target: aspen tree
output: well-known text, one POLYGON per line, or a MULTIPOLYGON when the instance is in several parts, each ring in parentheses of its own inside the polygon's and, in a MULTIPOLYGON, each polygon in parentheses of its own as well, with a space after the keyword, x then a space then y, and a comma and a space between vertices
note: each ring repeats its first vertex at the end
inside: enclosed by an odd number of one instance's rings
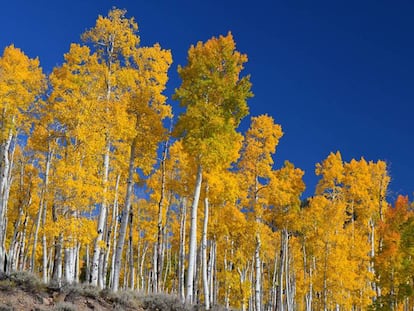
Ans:
POLYGON ((263 115, 251 118, 251 125, 246 134, 245 140, 239 167, 242 180, 246 195, 244 202, 245 205, 254 216, 256 225, 255 243, 256 245, 254 259, 255 257, 255 311, 262 311, 262 304, 261 257, 260 252, 261 246, 261 236, 262 220, 265 202, 264 199, 264 191, 262 191, 267 185, 260 180, 268 181, 270 177, 273 163, 272 155, 274 154, 280 138, 282 137, 283 133, 280 125, 274 123, 273 118, 267 115, 263 115))
POLYGON ((82 35, 82 39, 93 46, 99 64, 101 68, 101 77, 105 83, 98 89, 99 93, 95 100, 100 107, 101 114, 99 123, 102 127, 100 133, 105 140, 105 145, 100 152, 102 156, 102 173, 103 197, 100 206, 100 210, 97 227, 97 235, 94 248, 91 269, 90 280, 91 284, 97 285, 98 281, 98 265, 101 254, 101 242, 103 238, 104 226, 107 221, 107 204, 106 195, 108 188, 108 178, 110 163, 110 152, 116 143, 128 137, 128 133, 131 129, 126 121, 127 119, 126 107, 122 96, 126 89, 119 86, 120 81, 119 72, 130 65, 129 59, 138 47, 140 39, 137 34, 138 26, 133 18, 125 18, 126 10, 115 9, 108 12, 108 16, 98 16, 95 27, 87 31, 82 35))
POLYGON ((0 121, 0 224, 0 269, 3 269, 6 254, 5 251, 5 240, 7 207, 11 184, 11 174, 13 165, 15 145, 16 146, 18 134, 28 130, 31 122, 30 117, 28 113, 34 103, 40 96, 45 88, 45 78, 40 67, 38 59, 31 59, 24 54, 21 50, 12 45, 5 48, 3 54, 0 58, 0 108, 1 112, 0 121))
POLYGON ((230 33, 226 36, 214 37, 204 43, 200 42, 190 48, 188 54, 188 64, 184 67, 179 67, 178 71, 182 81, 174 96, 186 110, 179 118, 175 131, 176 137, 182 137, 185 150, 194 158, 197 164, 196 183, 192 202, 189 250, 189 261, 187 273, 187 286, 186 300, 190 303, 194 302, 194 288, 196 263, 197 237, 197 212, 203 178, 203 172, 216 163, 229 163, 234 160, 232 153, 225 149, 234 142, 240 141, 240 137, 235 130, 243 117, 247 115, 248 111, 246 100, 251 97, 249 77, 239 77, 244 64, 247 60, 247 56, 235 50, 235 43, 230 33))
POLYGON ((126 88, 130 91, 126 97, 127 109, 133 128, 129 139, 130 146, 127 189, 125 200, 125 207, 122 215, 115 257, 114 276, 112 287, 112 291, 117 291, 119 283, 119 278, 123 247, 133 193, 133 179, 135 172, 135 167, 141 170, 144 174, 148 175, 151 171, 157 159, 157 150, 159 142, 166 136, 166 130, 162 123, 164 118, 171 116, 171 107, 165 103, 166 97, 162 94, 168 79, 167 72, 172 61, 170 52, 163 49, 157 44, 152 47, 138 48, 133 56, 135 66, 127 69, 121 73, 124 78, 125 76, 126 88))

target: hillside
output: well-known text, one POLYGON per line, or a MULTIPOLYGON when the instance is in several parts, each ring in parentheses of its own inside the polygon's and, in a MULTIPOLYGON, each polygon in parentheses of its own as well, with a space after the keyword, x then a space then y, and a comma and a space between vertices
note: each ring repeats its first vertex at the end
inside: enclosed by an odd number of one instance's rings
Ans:
POLYGON ((50 310, 59 311, 114 310, 123 310, 127 311, 138 310, 168 310, 175 311, 198 310, 197 306, 192 307, 182 304, 176 296, 163 294, 143 295, 137 292, 127 291, 121 291, 114 293, 104 290, 100 291, 95 287, 88 285, 65 285, 59 288, 51 284, 47 285, 44 284, 34 276, 25 272, 13 273, 9 276, 5 275, 0 275, 0 311, 26 311, 30 310, 37 311, 43 311, 50 310))

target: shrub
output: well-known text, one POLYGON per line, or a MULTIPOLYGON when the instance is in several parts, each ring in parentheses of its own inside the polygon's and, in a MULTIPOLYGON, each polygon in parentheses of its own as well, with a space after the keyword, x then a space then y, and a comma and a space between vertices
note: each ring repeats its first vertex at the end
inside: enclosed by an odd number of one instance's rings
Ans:
POLYGON ((193 307, 189 305, 182 303, 177 296, 160 293, 158 294, 153 294, 145 296, 141 298, 141 304, 142 308, 149 310, 172 311, 191 311, 193 307))
POLYGON ((137 302, 140 295, 135 291, 128 290, 124 290, 116 292, 115 293, 110 291, 105 290, 101 292, 101 296, 106 299, 117 305, 124 306, 124 307, 137 308, 138 306, 137 302))
POLYGON ((0 305, 0 311, 12 311, 15 309, 12 307, 7 305, 1 304, 0 305))
POLYGON ((53 310, 56 311, 75 311, 77 310, 76 306, 71 303, 65 302, 61 302, 57 304, 56 304, 53 310))
POLYGON ((11 282, 12 282, 24 290, 33 293, 38 293, 44 291, 45 288, 45 284, 35 275, 29 272, 23 271, 20 271, 16 272, 12 272, 9 277, 11 282))

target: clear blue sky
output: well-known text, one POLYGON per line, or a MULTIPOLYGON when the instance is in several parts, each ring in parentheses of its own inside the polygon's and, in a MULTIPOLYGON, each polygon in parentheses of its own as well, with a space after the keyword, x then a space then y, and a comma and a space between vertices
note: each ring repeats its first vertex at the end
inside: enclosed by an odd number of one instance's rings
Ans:
MULTIPOLYGON (((134 16, 139 25, 142 44, 149 45, 158 42, 164 47, 172 50, 174 61, 167 95, 179 85, 175 67, 185 64, 187 51, 190 45, 232 31, 239 50, 250 57, 244 73, 251 74, 255 97, 250 100, 251 115, 269 113, 282 125, 285 135, 281 141, 275 159, 277 168, 287 159, 306 171, 307 196, 313 192, 316 181, 314 174, 315 163, 323 160, 330 152, 340 150, 345 161, 363 156, 368 160, 387 160, 392 178, 390 198, 394 199, 398 193, 411 195, 414 191, 413 164, 414 146, 413 142, 414 82, 414 1, 238 1, 232 0, 186 1, 182 0, 118 1, 100 0, 42 1, 3 1, 0 13, 0 48, 13 43, 31 57, 38 56, 45 72, 49 74, 54 66, 61 64, 71 42, 80 42, 80 35, 88 28, 93 27, 98 14, 105 15, 112 6, 128 9, 128 16, 134 16)), ((244 130, 248 124, 247 120, 243 124, 244 130)))

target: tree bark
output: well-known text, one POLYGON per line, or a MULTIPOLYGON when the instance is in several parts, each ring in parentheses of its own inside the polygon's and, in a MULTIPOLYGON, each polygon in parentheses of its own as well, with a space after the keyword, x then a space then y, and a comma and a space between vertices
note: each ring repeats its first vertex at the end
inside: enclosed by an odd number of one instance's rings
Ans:
POLYGON ((119 285, 119 281, 121 269, 122 261, 122 255, 124 246, 129 215, 131 207, 131 203, 133 194, 134 183, 133 179, 134 171, 134 163, 136 144, 136 138, 132 141, 131 147, 129 164, 126 197, 125 202, 125 206, 121 216, 121 222, 117 244, 116 248, 115 259, 115 264, 113 268, 114 272, 112 288, 114 292, 118 291, 119 285))
POLYGON ((186 298, 186 302, 191 304, 194 303, 194 278, 196 266, 197 246, 197 218, 198 204, 200 196, 201 187, 202 181, 202 168, 200 163, 198 166, 194 195, 192 204, 191 217, 190 231, 189 252, 189 258, 187 276, 187 283, 186 285, 187 289, 186 298))
POLYGON ((169 140, 167 139, 165 143, 161 161, 161 189, 160 198, 158 204, 158 214, 157 231, 157 235, 156 254, 157 258, 155 261, 158 266, 154 267, 155 275, 154 282, 155 280, 155 291, 159 292, 162 286, 161 282, 162 276, 162 272, 163 268, 161 259, 163 251, 162 245, 163 213, 163 206, 165 195, 165 190, 166 168, 165 164, 166 160, 168 151, 168 146, 169 140))
POLYGON ((5 243, 6 227, 7 225, 6 216, 8 200, 11 184, 11 174, 13 161, 14 149, 12 146, 13 135, 11 129, 8 136, 6 140, 0 147, 0 186, 0 269, 6 270, 5 263, 6 259, 5 258, 6 254, 5 243))
POLYGON ((180 235, 179 258, 179 262, 178 289, 179 296, 182 302, 186 301, 185 300, 185 283, 184 285, 185 279, 185 247, 186 225, 186 218, 187 214, 186 210, 187 204, 187 200, 184 196, 181 200, 180 226, 180 235))
POLYGON ((209 283, 207 270, 207 236, 208 224, 209 210, 208 189, 208 185, 206 185, 206 191, 204 201, 204 218, 202 236, 202 241, 201 245, 202 251, 202 271, 203 283, 204 297, 204 301, 205 309, 208 310, 210 309, 210 298, 209 283))
MULTIPOLYGON (((104 157, 104 163, 103 186, 103 196, 98 220, 97 229, 97 236, 95 242, 92 261, 90 274, 89 281, 92 285, 97 286, 98 282, 99 259, 101 256, 101 249, 100 244, 103 239, 103 235, 107 218, 107 203, 106 198, 107 188, 109 169, 109 159, 110 147, 110 143, 108 140, 106 150, 104 157)), ((102 288, 102 286, 99 287, 102 288)))
MULTIPOLYGON (((32 273, 35 271, 36 257, 36 251, 38 239, 38 234, 40 227, 43 214, 47 204, 46 201, 46 195, 48 191, 49 175, 50 170, 51 160, 53 156, 53 151, 49 145, 48 151, 46 156, 45 169, 45 173, 42 190, 41 191, 41 195, 40 199, 39 208, 36 220, 36 224, 33 243, 33 247, 31 256, 30 265, 30 270, 32 273)), ((46 281, 44 277, 43 281, 47 283, 47 275, 46 277, 46 281)))

